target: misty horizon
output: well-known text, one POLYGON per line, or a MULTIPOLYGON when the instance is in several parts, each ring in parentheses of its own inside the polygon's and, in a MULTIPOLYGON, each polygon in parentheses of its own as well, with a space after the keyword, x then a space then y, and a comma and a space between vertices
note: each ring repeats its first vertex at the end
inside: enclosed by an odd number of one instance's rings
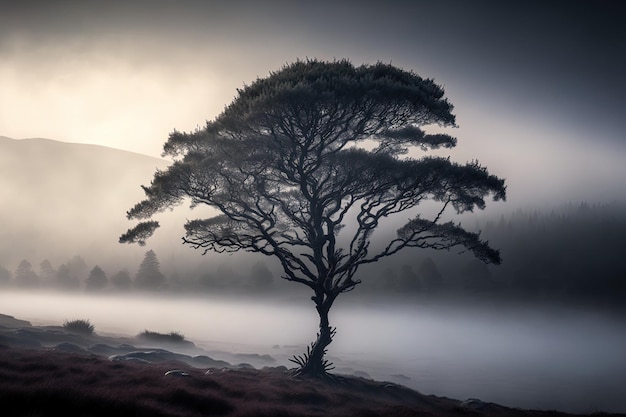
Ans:
MULTIPOLYGON (((180 243, 184 232, 181 224, 186 219, 203 216, 203 210, 184 210, 179 213, 165 213, 161 218, 166 230, 145 248, 118 244, 116 236, 130 226, 123 213, 141 196, 140 184, 146 184, 156 168, 165 168, 169 162, 107 147, 64 143, 51 140, 16 140, 4 138, 0 143, 5 160, 0 172, 5 174, 4 193, 14 190, 15 196, 0 211, 0 217, 7 226, 4 232, 11 235, 0 255, 0 266, 13 276, 21 261, 28 261, 35 273, 41 275, 40 263, 45 260, 51 262, 54 273, 77 256, 84 260, 86 269, 78 274, 79 288, 82 292, 90 270, 96 266, 103 269, 108 279, 124 270, 133 278, 146 251, 154 248, 166 277, 166 287, 187 291, 201 289, 205 291, 247 291, 251 269, 256 262, 268 267, 277 288, 289 290, 290 284, 281 279, 282 273, 275 260, 258 255, 206 255, 180 243), (25 183, 17 180, 26 166, 32 167, 25 183), (38 201, 47 201, 46 212, 38 212, 38 201), (129 169, 116 169, 113 164, 121 164, 129 169), (38 185, 33 185, 30 178, 40 178, 38 185), (110 192, 114 184, 120 184, 115 193, 110 192), (55 244, 60 239, 63 245, 55 244)), ((625 202, 584 202, 564 202, 559 205, 526 209, 506 203, 493 204, 502 207, 452 218, 473 230, 482 231, 484 237, 503 250, 504 266, 486 268, 485 274, 501 289, 522 288, 526 276, 542 270, 532 270, 521 254, 530 253, 533 261, 542 257, 531 249, 537 247, 527 223, 534 217, 542 228, 543 242, 557 241, 565 231, 554 228, 566 216, 572 216, 572 224, 590 224, 582 229, 583 236, 597 229, 604 219, 616 222, 606 233, 617 233, 624 226, 621 208, 625 202), (591 215, 580 211, 581 203, 589 208, 591 215), (523 281, 512 281, 511 276, 519 275, 523 281)), ((470 264, 470 258, 457 255, 455 251, 443 253, 407 249, 394 259, 362 270, 360 274, 365 282, 357 290, 368 293, 375 289, 389 291, 403 280, 404 273, 417 274, 425 258, 431 258, 446 287, 459 291, 466 285, 461 278, 470 264), (377 276, 387 276, 387 283, 379 283, 377 276)), ((579 254, 576 259, 588 259, 589 267, 609 275, 619 273, 618 257, 607 257, 614 246, 610 241, 590 240, 585 247, 589 254, 579 254), (607 259, 602 266, 592 260, 607 259)), ((556 254, 565 253, 567 239, 557 246, 551 246, 554 262, 542 267, 543 274, 555 274, 554 268, 565 268, 556 254)), ((391 223, 376 233, 375 242, 396 231, 399 224, 391 223)), ((34 286, 55 287, 53 276, 34 286)), ((549 290, 556 297, 564 297, 556 290, 561 284, 549 290)), ((586 270, 581 265, 573 270, 586 270)), ((425 283, 421 283, 422 291, 426 291, 425 283)), ((584 295, 589 291, 579 290, 584 295)))

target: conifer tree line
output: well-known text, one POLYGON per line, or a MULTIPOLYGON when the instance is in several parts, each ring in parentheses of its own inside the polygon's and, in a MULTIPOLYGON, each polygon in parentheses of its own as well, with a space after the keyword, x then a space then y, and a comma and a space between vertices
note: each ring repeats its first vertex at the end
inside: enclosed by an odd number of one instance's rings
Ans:
POLYGON ((267 291, 273 288, 274 276, 263 262, 255 262, 247 271, 236 271, 225 265, 218 264, 214 272, 188 273, 183 277, 176 274, 168 278, 161 270, 161 265, 154 250, 147 250, 134 275, 127 269, 121 269, 110 276, 100 265, 89 266, 80 255, 76 255, 66 262, 55 268, 48 259, 41 261, 38 267, 24 258, 13 271, 0 264, 0 288, 49 289, 92 292, 117 291, 179 291, 184 290, 195 291, 199 290, 215 291, 231 289, 240 289, 256 291, 267 291))
POLYGON ((591 204, 583 202, 578 204, 569 204, 549 211, 521 210, 477 223, 475 227, 490 242, 499 248, 502 256, 502 264, 496 267, 477 262, 470 256, 451 256, 444 252, 432 252, 424 263, 429 264, 430 272, 426 273, 426 267, 408 257, 396 259, 394 264, 382 266, 378 274, 384 276, 389 283, 396 283, 395 289, 397 293, 413 289, 434 293, 464 293, 503 297, 510 296, 525 300, 566 301, 592 301, 607 305, 623 305, 623 300, 626 295, 626 258, 623 254, 626 231, 626 204, 619 202, 603 204, 591 204), (400 284, 407 281, 407 276, 417 277, 412 288, 400 284))
POLYGON ((0 285, 22 288, 45 288, 65 290, 79 290, 92 291, 140 289, 149 290, 160 290, 167 280, 160 270, 160 265, 154 251, 148 249, 134 277, 127 269, 122 269, 109 276, 98 264, 90 268, 80 255, 76 255, 66 262, 55 268, 48 259, 41 261, 38 268, 25 259, 20 262, 14 272, 0 265, 0 285))
MULTIPOLYGON (((474 228, 481 230, 484 236, 500 248, 503 260, 501 265, 494 267, 475 261, 472 257, 433 251, 420 256, 398 257, 389 263, 381 263, 377 268, 364 272, 363 294, 379 293, 411 295, 421 294, 434 295, 465 293, 481 295, 509 295, 526 299, 544 299, 581 298, 618 303, 626 296, 626 259, 623 255, 623 238, 626 234, 626 207, 619 203, 598 205, 579 203, 548 212, 519 210, 509 215, 477 223, 474 228)), ((0 265, 0 287, 53 288, 64 290, 82 290, 87 292, 147 290, 162 291, 199 291, 216 292, 235 289, 250 291, 273 291, 279 281, 263 262, 258 262, 243 270, 236 270, 228 265, 220 264, 209 270, 182 273, 178 276, 167 277, 161 271, 161 265, 154 251, 148 250, 135 271, 124 270, 108 271, 98 265, 90 266, 78 255, 55 268, 47 259, 33 265, 29 260, 22 260, 13 270, 0 265)))

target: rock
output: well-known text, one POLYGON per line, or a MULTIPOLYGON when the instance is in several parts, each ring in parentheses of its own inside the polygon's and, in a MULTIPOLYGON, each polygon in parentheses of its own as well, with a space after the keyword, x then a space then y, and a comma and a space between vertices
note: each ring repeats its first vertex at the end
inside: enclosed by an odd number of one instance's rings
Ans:
POLYGON ((411 378, 405 375, 401 374, 395 374, 393 375, 389 375, 396 380, 403 381, 403 382, 410 381, 411 379, 411 378))
POLYGON ((35 339, 31 337, 27 337, 11 335, 0 334, 0 345, 4 345, 8 346, 28 348, 41 348, 42 344, 35 339))
POLYGON ((490 406, 490 403, 483 402, 482 400, 474 398, 469 398, 461 403, 460 406, 464 408, 480 411, 483 411, 490 406))
POLYGON ((125 361, 138 363, 149 364, 150 362, 143 359, 138 358, 134 357, 129 357, 125 355, 113 355, 108 358, 112 361, 125 361))
POLYGON ((223 361, 214 359, 208 356, 204 355, 198 355, 190 358, 188 363, 194 366, 200 367, 213 368, 217 368, 230 367, 231 365, 230 363, 223 361))
POLYGON ((163 375, 167 376, 184 377, 190 377, 190 375, 188 372, 181 370, 169 370, 163 375))
POLYGON ((272 366, 274 367, 265 366, 261 369, 264 371, 279 372, 288 372, 288 368, 286 366, 282 365, 278 366, 272 366))
POLYGON ((275 363, 276 359, 271 356, 267 354, 246 354, 238 353, 240 354, 235 354, 236 357, 242 358, 250 360, 255 360, 264 362, 269 363, 275 363))
POLYGON ((134 351, 138 349, 135 346, 128 344, 123 343, 116 346, 117 349, 126 351, 127 352, 134 351))
POLYGON ((150 350, 146 351, 138 350, 118 355, 115 355, 117 360, 122 360, 122 358, 129 359, 138 359, 147 362, 152 363, 156 363, 170 361, 180 360, 184 361, 186 357, 187 359, 191 358, 186 355, 182 355, 173 353, 166 350, 157 349, 155 350, 150 350))
POLYGON ((87 350, 92 353, 105 356, 110 356, 117 353, 120 353, 119 349, 113 347, 106 344, 98 343, 100 344, 95 344, 88 347, 87 350))
POLYGON ((255 369, 251 364, 245 363, 241 363, 234 366, 238 369, 255 369))
POLYGON ((372 379, 370 375, 367 373, 363 371, 355 371, 351 373, 353 376, 366 379, 372 379))
POLYGON ((228 373, 233 371, 234 370, 230 367, 225 367, 221 368, 209 368, 205 373, 205 375, 217 374, 220 373, 228 373))
POLYGON ((9 328, 11 328, 32 327, 31 323, 27 321, 14 318, 13 316, 2 314, 0 314, 0 326, 3 326, 9 328))

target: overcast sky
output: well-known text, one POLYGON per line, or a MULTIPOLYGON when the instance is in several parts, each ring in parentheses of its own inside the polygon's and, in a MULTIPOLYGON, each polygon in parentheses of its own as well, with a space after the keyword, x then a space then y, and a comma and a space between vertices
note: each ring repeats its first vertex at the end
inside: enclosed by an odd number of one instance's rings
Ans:
POLYGON ((356 65, 385 61, 433 79, 444 87, 455 108, 459 128, 449 132, 458 137, 459 145, 452 158, 461 160, 478 159, 495 174, 508 179, 510 201, 530 206, 567 200, 624 198, 626 191, 626 140, 624 132, 626 85, 626 5, 618 0, 558 1, 382 1, 378 3, 353 1, 134 1, 30 1, 0 2, 0 136, 19 138, 42 137, 71 142, 95 143, 157 156, 172 129, 188 131, 215 117, 235 97, 236 89, 298 58, 349 59, 356 65))

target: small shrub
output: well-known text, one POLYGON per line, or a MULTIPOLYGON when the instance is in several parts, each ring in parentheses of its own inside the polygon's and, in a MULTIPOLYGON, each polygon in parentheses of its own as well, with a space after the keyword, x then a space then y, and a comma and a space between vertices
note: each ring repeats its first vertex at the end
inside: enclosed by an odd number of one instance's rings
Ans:
POLYGON ((76 320, 67 320, 63 323, 63 327, 67 330, 72 332, 84 334, 92 334, 94 331, 94 327, 88 320, 78 319, 76 320))
POLYGON ((182 342, 185 340, 184 336, 178 332, 171 332, 167 334, 146 330, 145 330, 137 336, 140 338, 153 341, 166 342, 182 342))

